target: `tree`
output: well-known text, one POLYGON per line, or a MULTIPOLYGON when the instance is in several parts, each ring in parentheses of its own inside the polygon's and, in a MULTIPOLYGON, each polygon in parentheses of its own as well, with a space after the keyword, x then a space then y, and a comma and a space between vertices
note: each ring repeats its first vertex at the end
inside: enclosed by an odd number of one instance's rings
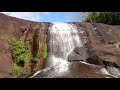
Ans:
POLYGON ((84 21, 85 22, 89 22, 102 23, 112 25, 120 25, 120 12, 89 12, 91 13, 86 13, 88 14, 84 21))

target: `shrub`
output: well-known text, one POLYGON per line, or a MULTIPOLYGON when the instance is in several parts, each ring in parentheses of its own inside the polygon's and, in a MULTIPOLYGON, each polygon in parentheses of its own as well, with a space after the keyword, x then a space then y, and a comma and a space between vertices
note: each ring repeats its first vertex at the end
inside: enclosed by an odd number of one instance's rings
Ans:
POLYGON ((9 41, 11 46, 13 57, 14 62, 19 65, 24 65, 24 64, 28 59, 29 61, 30 55, 29 48, 27 43, 22 40, 18 40, 14 38, 11 38, 9 41))
POLYGON ((41 52, 43 57, 46 58, 47 54, 47 47, 46 43, 43 43, 41 52))
POLYGON ((13 73, 17 76, 18 76, 22 73, 23 69, 23 68, 14 63, 13 66, 13 73))

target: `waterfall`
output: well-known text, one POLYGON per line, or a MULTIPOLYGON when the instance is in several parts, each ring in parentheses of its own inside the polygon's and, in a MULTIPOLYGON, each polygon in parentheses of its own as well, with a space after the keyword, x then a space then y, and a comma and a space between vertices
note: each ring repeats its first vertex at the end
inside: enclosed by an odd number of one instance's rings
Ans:
MULTIPOLYGON (((68 55, 72 52, 75 47, 80 46, 78 47, 82 46, 82 44, 80 40, 80 37, 78 35, 78 31, 76 26, 72 24, 66 23, 62 23, 63 22, 59 23, 52 23, 50 27, 49 28, 49 39, 48 44, 49 48, 48 55, 46 62, 45 70, 48 71, 46 70, 50 70, 50 66, 51 68, 54 67, 54 73, 49 73, 49 75, 45 75, 48 77, 59 76, 65 73, 65 72, 69 72, 69 68, 68 68, 70 64, 70 62, 68 62, 68 55)), ((38 71, 37 73, 33 75, 33 77, 37 74, 41 72, 42 72, 42 73, 46 71, 43 70, 43 72, 42 71, 38 71)))
POLYGON ((56 66, 55 69, 56 72, 60 74, 59 75, 65 72, 65 71, 69 71, 68 69, 69 63, 67 59, 68 59, 68 55, 72 52, 74 48, 78 46, 82 46, 80 39, 79 35, 78 37, 77 27, 71 24, 65 23, 52 23, 52 25, 49 29, 50 39, 48 46, 49 44, 50 49, 47 61, 48 65, 47 67, 51 67, 56 66))

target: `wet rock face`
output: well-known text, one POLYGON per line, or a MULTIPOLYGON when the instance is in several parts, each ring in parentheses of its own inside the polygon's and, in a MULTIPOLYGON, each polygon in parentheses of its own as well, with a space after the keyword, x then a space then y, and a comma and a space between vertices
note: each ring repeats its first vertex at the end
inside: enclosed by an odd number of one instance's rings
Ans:
MULTIPOLYGON (((104 75, 106 74, 100 71, 104 68, 102 67, 97 65, 85 63, 83 62, 72 62, 70 66, 70 72, 68 73, 68 77, 69 76, 73 78, 73 77, 78 78, 105 78, 106 76, 104 75)), ((109 77, 111 77, 110 75, 109 77)))
POLYGON ((99 56, 95 55, 93 56, 92 56, 88 58, 87 58, 86 62, 88 63, 97 65, 105 67, 110 66, 112 66, 118 68, 120 67, 116 64, 116 62, 105 61, 105 60, 100 58, 99 56))
POLYGON ((110 65, 112 66, 118 67, 119 66, 119 62, 117 62, 120 58, 119 57, 120 53, 119 53, 117 48, 114 47, 116 46, 110 45, 106 45, 108 44, 104 45, 99 45, 93 46, 94 49, 94 53, 91 54, 87 60, 88 64, 89 63, 100 65, 106 66, 105 62, 106 63, 112 64, 110 65))
POLYGON ((97 65, 101 65, 102 63, 99 62, 102 61, 98 59, 98 56, 91 56, 93 57, 89 57, 86 61, 88 63, 97 65))
POLYGON ((72 52, 68 55, 68 61, 72 62, 77 61, 86 61, 87 57, 88 59, 86 51, 84 47, 75 47, 72 52))
POLYGON ((44 70, 38 72, 37 74, 32 77, 35 78, 104 78, 108 77, 110 78, 114 78, 113 76, 109 75, 106 74, 107 70, 106 72, 103 67, 92 64, 88 64, 83 62, 77 61, 76 62, 72 62, 70 63, 68 68, 70 69, 68 70, 63 73, 59 73, 59 74, 55 72, 55 67, 51 67, 46 69, 42 69, 44 70))

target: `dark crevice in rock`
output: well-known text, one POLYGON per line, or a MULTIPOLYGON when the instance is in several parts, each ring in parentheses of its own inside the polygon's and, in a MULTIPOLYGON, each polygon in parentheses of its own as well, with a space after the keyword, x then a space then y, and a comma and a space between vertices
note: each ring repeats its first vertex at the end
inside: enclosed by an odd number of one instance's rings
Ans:
POLYGON ((105 67, 109 66, 119 68, 119 67, 116 63, 107 61, 104 61, 97 58, 99 57, 92 57, 94 58, 89 58, 85 61, 87 61, 87 63, 98 65, 105 67))
POLYGON ((76 60, 67 60, 70 62, 74 62, 83 61, 85 60, 78 60, 74 59, 76 60))
POLYGON ((39 37, 38 33, 39 34, 37 30, 36 30, 33 37, 33 43, 32 50, 33 48, 32 53, 34 58, 35 58, 38 52, 39 48, 38 41, 39 37))

